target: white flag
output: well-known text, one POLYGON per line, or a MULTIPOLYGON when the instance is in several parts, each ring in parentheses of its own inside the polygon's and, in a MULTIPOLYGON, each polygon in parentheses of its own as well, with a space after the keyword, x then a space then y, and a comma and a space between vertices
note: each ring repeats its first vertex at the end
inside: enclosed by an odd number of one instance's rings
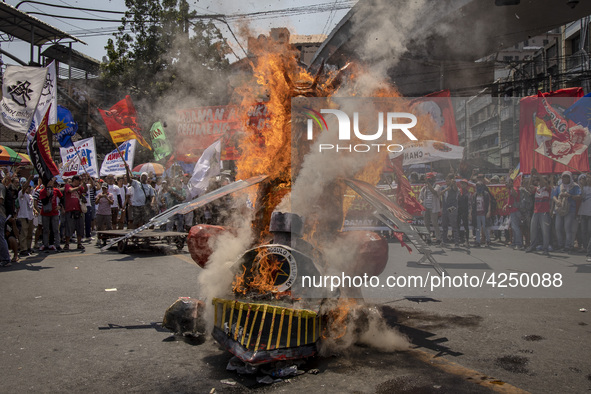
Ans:
POLYGON ((130 168, 133 168, 134 157, 137 144, 137 140, 133 139, 134 140, 129 140, 119 145, 119 150, 121 154, 116 149, 106 155, 100 169, 100 176, 114 175, 115 176, 126 175, 126 170, 125 165, 121 157, 122 156, 130 168))
POLYGON ((54 60, 47 67, 47 73, 44 85, 42 90, 40 99, 34 114, 32 123, 28 130, 32 129, 36 130, 41 122, 50 104, 51 106, 47 124, 52 125, 57 123, 57 84, 55 62, 54 60))
POLYGON ((2 99, 0 107, 0 122, 5 126, 16 132, 27 133, 46 82, 46 77, 48 72, 48 68, 9 65, 6 69, 3 79, 2 94, 2 99))
POLYGON ((74 146, 66 148, 60 148, 60 152, 63 165, 60 172, 65 178, 86 173, 93 178, 98 178, 98 166, 96 156, 96 150, 94 137, 89 138, 74 142, 74 146))
POLYGON ((206 190, 210 179, 220 173, 221 166, 221 162, 220 158, 221 154, 221 138, 207 148, 199 159, 193 171, 192 176, 187 185, 190 193, 190 199, 192 199, 199 195, 203 194, 206 190))

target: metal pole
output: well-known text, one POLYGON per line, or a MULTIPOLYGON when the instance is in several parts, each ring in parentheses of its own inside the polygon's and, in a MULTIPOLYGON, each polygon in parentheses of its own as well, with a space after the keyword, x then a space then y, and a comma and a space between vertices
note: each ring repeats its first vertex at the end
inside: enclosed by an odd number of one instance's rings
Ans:
POLYGON ((31 34, 30 59, 30 64, 34 63, 33 62, 34 52, 34 44, 35 30, 34 25, 31 29, 31 34))
POLYGON ((72 95, 71 88, 71 77, 72 65, 71 67, 72 59, 72 42, 70 42, 69 45, 69 52, 68 71, 68 94, 71 98, 72 95))

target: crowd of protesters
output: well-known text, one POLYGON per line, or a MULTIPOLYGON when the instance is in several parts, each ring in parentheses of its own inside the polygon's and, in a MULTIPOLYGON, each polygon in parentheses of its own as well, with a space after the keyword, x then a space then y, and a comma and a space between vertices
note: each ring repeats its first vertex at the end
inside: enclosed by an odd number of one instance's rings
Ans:
MULTIPOLYGON (((591 175, 581 174, 577 177, 567 170, 560 175, 541 175, 534 169, 531 176, 523 177, 518 186, 510 176, 486 178, 483 174, 474 174, 470 180, 460 179, 454 174, 450 174, 445 177, 445 186, 437 182, 438 173, 426 173, 423 180, 425 184, 421 189, 418 198, 425 209, 423 217, 428 234, 428 241, 445 245, 453 242, 455 246, 478 247, 491 245, 491 238, 500 243, 504 235, 504 242, 515 249, 527 252, 539 251, 547 255, 551 252, 573 253, 582 252, 587 254, 587 262, 591 262, 591 175), (491 230, 497 208, 507 213, 510 219, 508 228, 504 230, 491 230), (503 184, 507 189, 508 200, 498 203, 489 189, 490 184, 503 184), (472 245, 470 241, 470 227, 472 227, 472 245), (474 186, 473 191, 468 190, 471 182, 474 186), (441 228, 437 225, 441 215, 441 228), (450 230, 452 239, 448 238, 450 230)), ((412 183, 421 181, 414 172, 410 177, 412 183)))
MULTIPOLYGON (((26 178, 15 175, 4 175, 0 184, 0 229, 5 229, 0 234, 0 266, 8 266, 19 261, 21 257, 28 256, 36 252, 59 252, 71 249, 85 250, 84 243, 95 241, 97 246, 103 246, 107 241, 98 236, 97 232, 114 229, 134 229, 147 223, 153 216, 189 199, 189 174, 176 174, 170 177, 157 177, 152 174, 142 173, 136 180, 128 170, 127 175, 117 177, 110 175, 97 180, 85 174, 64 179, 57 177, 45 183, 38 176, 26 178)), ((195 221, 208 223, 215 214, 215 204, 210 207, 185 214, 176 214, 163 230, 186 232, 194 225, 195 221)))

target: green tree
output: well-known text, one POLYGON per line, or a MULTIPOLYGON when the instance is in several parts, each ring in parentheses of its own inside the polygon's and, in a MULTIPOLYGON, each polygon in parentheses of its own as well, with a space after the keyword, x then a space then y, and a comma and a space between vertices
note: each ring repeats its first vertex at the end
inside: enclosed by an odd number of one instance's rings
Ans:
POLYGON ((107 88, 116 95, 131 94, 136 101, 141 102, 140 107, 151 107, 158 106, 170 95, 174 95, 181 102, 188 97, 206 99, 206 103, 217 104, 223 100, 217 92, 225 92, 226 72, 230 65, 226 58, 229 48, 217 27, 209 20, 199 18, 196 12, 190 10, 186 0, 126 0, 127 11, 122 19, 122 24, 106 46, 108 61, 102 65, 102 80, 107 88))

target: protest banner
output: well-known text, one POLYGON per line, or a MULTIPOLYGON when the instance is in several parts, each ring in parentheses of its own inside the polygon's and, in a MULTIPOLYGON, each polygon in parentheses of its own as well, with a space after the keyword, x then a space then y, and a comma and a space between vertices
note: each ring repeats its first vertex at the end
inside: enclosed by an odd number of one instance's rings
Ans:
MULTIPOLYGON (((9 65, 4 72, 2 86, 2 98, 0 104, 0 123, 12 130, 16 132, 24 133, 28 133, 45 85, 48 72, 48 68, 9 65)), ((47 108, 52 107, 50 102, 47 108)), ((45 113, 40 116, 42 120, 45 113)), ((32 136, 28 140, 34 140, 32 136)))
POLYGON ((520 115, 519 119, 520 129, 519 137, 520 167, 523 174, 529 174, 534 167, 540 174, 562 173, 564 171, 572 171, 589 172, 588 156, 586 153, 574 155, 568 155, 571 149, 570 144, 556 144, 556 138, 552 138, 553 133, 539 127, 545 123, 538 115, 538 111, 543 118, 548 111, 541 107, 545 102, 552 113, 551 107, 560 112, 569 108, 583 95, 583 89, 579 87, 562 89, 553 92, 543 93, 542 97, 536 96, 526 97, 520 100, 520 115), (550 158, 550 152, 557 153, 557 158, 550 158), (567 165, 562 163, 568 159, 567 165))
POLYGON ((152 141, 152 145, 154 150, 154 160, 158 161, 168 156, 172 153, 172 149, 169 142, 166 137, 164 129, 164 125, 159 121, 152 124, 150 131, 150 136, 152 141))
POLYGON ((31 158, 31 161, 35 169, 44 183, 46 183, 59 174, 59 171, 51 156, 48 120, 50 109, 49 107, 36 132, 33 133, 33 138, 27 142, 27 148, 31 158))
POLYGON ((221 160, 235 160, 239 157, 238 142, 245 122, 259 130, 263 129, 266 125, 269 117, 266 106, 260 102, 248 109, 238 106, 211 106, 177 110, 176 148, 175 152, 176 156, 192 155, 198 158, 205 149, 221 138, 222 143, 221 160))
POLYGON ((138 140, 134 139, 122 143, 118 148, 121 154, 116 149, 107 154, 101 166, 100 172, 100 176, 114 175, 115 176, 125 175, 126 173, 125 162, 121 159, 122 155, 130 168, 133 168, 135 152, 138 140))
POLYGON ((93 178, 98 178, 98 167, 96 155, 95 139, 93 137, 74 142, 73 146, 66 148, 60 148, 60 153, 63 165, 60 170, 62 177, 66 178, 86 173, 93 178))
POLYGON ((456 146, 448 143, 430 140, 425 140, 423 141, 412 141, 402 144, 404 148, 401 152, 393 153, 389 153, 389 158, 393 159, 403 155, 403 166, 428 163, 441 160, 459 160, 463 158, 464 147, 456 146))

